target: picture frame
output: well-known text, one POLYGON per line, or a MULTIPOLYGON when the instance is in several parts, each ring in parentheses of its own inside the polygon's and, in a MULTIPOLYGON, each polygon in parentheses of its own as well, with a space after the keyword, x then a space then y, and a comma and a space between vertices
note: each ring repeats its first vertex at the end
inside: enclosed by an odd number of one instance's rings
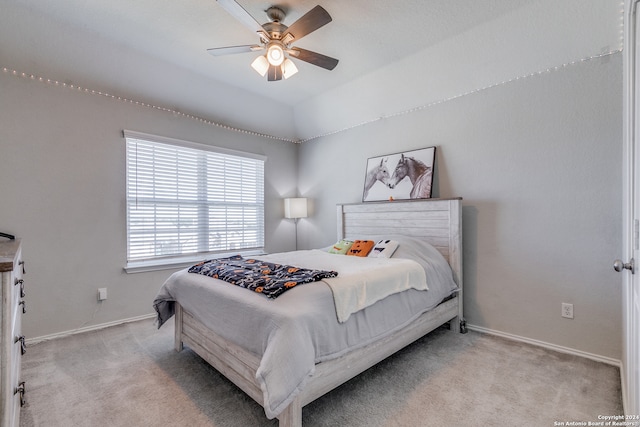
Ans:
POLYGON ((435 163, 436 146, 374 157, 367 160, 363 191, 363 202, 374 201, 386 201, 416 199, 428 199, 432 197, 433 174, 435 163))

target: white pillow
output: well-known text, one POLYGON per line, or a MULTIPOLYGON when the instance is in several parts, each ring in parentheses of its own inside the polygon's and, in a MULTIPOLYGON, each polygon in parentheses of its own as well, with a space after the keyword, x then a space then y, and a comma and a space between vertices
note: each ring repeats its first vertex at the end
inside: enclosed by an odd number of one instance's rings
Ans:
POLYGON ((394 240, 382 239, 377 242, 374 247, 369 253, 368 257, 377 258, 390 258, 399 246, 398 242, 394 240))

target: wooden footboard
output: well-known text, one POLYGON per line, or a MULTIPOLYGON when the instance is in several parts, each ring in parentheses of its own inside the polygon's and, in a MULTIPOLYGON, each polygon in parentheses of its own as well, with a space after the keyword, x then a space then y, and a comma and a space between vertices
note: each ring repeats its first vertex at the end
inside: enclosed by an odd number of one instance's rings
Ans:
POLYGON ((260 359, 237 345, 216 334, 176 303, 175 347, 179 352, 184 344, 190 348, 262 406, 263 402, 262 390, 256 380, 256 373, 260 363, 260 359))
MULTIPOLYGON (((317 364, 315 372, 302 392, 296 398, 278 417, 280 427, 302 427, 302 407, 330 391, 447 322, 458 324, 459 316, 458 297, 454 297, 421 316, 415 321, 401 330, 369 345, 353 351, 339 358, 317 364)), ((254 355, 214 333, 176 303, 175 347, 179 352, 185 344, 262 406, 263 398, 261 389, 256 380, 256 372, 261 361, 254 355)))

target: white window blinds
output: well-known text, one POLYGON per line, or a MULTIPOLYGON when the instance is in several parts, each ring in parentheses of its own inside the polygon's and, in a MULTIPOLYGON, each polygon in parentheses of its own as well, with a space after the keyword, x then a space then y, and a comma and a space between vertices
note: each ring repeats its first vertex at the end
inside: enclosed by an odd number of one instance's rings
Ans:
POLYGON ((264 157, 230 151, 202 145, 125 131, 127 150, 127 216, 128 264, 143 261, 176 258, 210 253, 241 252, 249 250, 262 250, 264 246, 264 157))

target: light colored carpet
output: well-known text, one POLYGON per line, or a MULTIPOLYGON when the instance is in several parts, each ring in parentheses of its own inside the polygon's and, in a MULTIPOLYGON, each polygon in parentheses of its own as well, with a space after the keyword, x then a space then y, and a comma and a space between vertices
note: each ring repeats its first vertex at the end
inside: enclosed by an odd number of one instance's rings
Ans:
MULTIPOLYGON (((597 421, 597 415, 622 414, 619 370, 615 367, 471 331, 466 336, 440 328, 304 408, 303 419, 304 426, 403 426, 553 426, 556 421, 597 421)), ((263 409, 188 349, 179 353, 173 351, 173 326, 168 324, 158 331, 148 320, 31 345, 23 359, 23 374, 27 387, 27 405, 22 409, 21 427, 119 426, 188 426, 221 427, 277 426, 277 420, 266 420, 263 409)))

